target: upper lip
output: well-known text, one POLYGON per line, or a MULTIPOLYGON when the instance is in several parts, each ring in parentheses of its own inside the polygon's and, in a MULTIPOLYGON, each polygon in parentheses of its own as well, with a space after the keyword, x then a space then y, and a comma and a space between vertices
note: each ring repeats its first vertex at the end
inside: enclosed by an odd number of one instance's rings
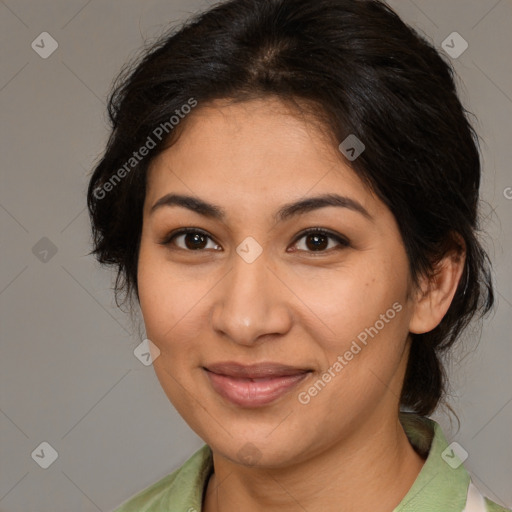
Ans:
POLYGON ((298 375, 310 371, 309 369, 276 363, 269 362, 247 365, 234 362, 222 362, 207 365, 204 368, 209 371, 221 375, 238 378, 253 378, 276 377, 298 375))

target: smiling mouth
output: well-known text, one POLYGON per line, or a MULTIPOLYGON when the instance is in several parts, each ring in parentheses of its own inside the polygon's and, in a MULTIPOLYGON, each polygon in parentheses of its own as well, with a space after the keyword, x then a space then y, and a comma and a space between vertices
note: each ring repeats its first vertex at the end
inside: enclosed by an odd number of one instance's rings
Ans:
POLYGON ((261 407, 275 401, 290 391, 311 374, 312 370, 273 363, 266 363, 255 365, 242 365, 235 363, 221 363, 203 367, 212 387, 218 394, 231 403, 240 407, 249 408, 261 407))

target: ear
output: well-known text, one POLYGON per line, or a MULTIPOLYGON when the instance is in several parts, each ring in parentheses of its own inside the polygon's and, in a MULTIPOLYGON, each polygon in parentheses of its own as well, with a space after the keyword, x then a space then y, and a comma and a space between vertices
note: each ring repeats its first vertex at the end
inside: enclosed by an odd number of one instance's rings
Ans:
POLYGON ((420 282, 414 300, 414 311, 411 317, 409 327, 410 333, 419 334, 429 332, 439 325, 449 308, 453 299, 463 272, 466 254, 464 242, 460 236, 456 236, 454 241, 458 244, 444 256, 435 266, 434 275, 423 277, 420 282))

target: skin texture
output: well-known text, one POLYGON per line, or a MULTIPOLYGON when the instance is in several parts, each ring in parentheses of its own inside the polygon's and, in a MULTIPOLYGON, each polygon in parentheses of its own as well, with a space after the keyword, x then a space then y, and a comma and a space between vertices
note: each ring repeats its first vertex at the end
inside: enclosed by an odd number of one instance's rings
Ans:
POLYGON ((140 303, 149 339, 161 350, 153 365, 165 393, 188 424, 213 450, 215 472, 208 485, 203 507, 207 512, 240 510, 319 511, 391 511, 407 493, 424 462, 412 449, 398 421, 399 398, 407 361, 410 332, 427 332, 436 326, 447 311, 461 273, 463 259, 449 256, 442 261, 436 278, 413 287, 404 246, 393 214, 359 179, 337 149, 316 126, 274 98, 232 104, 222 101, 199 107, 187 118, 185 128, 175 144, 152 161, 149 172, 139 259, 138 280, 140 303), (231 404, 214 391, 203 367, 225 360, 244 364, 274 362, 313 370, 301 384, 271 404, 251 409, 231 404), (402 307, 354 357, 306 404, 299 403, 298 394, 307 390, 350 348, 353 341, 397 303, 402 307), (273 216, 285 203, 333 192, 358 202, 370 217, 352 209, 328 206, 277 222, 273 216), (223 208, 226 215, 223 221, 206 217, 181 206, 150 207, 168 193, 191 195, 223 208), (202 250, 187 249, 184 235, 169 241, 169 233, 188 226, 208 232, 202 250), (322 249, 315 251, 310 236, 297 237, 303 229, 321 227, 349 240, 347 245, 328 237, 322 249), (248 237, 254 237, 263 251, 256 260, 248 264, 235 250, 248 237), (252 462, 243 456, 252 453, 252 462))

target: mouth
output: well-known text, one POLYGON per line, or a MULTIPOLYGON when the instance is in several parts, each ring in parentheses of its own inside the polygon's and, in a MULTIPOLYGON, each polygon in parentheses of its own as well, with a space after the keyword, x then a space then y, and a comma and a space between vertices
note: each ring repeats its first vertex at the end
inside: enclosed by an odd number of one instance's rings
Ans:
POLYGON ((242 365, 237 363, 227 362, 223 363, 213 364, 203 368, 213 389, 222 397, 231 403, 240 407, 249 408, 261 407, 269 404, 288 393, 307 377, 313 370, 274 363, 266 363, 251 365, 242 365))

